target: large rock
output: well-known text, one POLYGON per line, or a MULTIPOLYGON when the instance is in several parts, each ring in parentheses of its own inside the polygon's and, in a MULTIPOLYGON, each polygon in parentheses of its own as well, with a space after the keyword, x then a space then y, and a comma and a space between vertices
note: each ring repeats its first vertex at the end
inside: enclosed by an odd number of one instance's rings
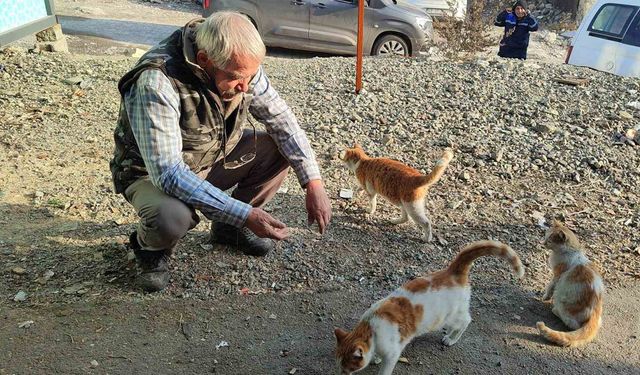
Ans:
POLYGON ((66 39, 65 38, 61 28, 61 24, 55 24, 55 25, 46 29, 36 33, 36 40, 39 42, 52 42, 62 40, 66 39))
POLYGON ((37 43, 37 45, 38 49, 42 51, 53 52, 61 52, 68 53, 69 51, 68 45, 66 39, 62 39, 62 40, 46 42, 41 42, 37 43))
POLYGON ((55 52, 69 52, 68 45, 65 37, 62 31, 60 24, 58 24, 39 32, 36 35, 37 45, 38 49, 42 51, 55 52))

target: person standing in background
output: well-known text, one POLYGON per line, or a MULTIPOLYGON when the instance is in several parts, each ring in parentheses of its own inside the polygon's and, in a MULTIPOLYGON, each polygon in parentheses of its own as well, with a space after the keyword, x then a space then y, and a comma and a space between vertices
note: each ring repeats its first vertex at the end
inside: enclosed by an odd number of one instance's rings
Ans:
POLYGON ((504 27, 504 33, 500 42, 500 46, 498 56, 510 58, 526 59, 529 42, 529 33, 537 31, 539 26, 537 21, 528 13, 526 0, 519 0, 514 3, 512 7, 506 9, 496 16, 495 26, 504 27))

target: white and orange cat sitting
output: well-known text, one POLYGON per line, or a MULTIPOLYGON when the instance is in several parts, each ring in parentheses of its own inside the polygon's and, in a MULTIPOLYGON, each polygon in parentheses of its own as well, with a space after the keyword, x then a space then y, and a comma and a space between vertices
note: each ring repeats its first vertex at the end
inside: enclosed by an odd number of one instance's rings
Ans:
POLYGON ((471 321, 470 311, 470 300, 469 271, 474 260, 483 256, 497 256, 509 261, 514 272, 520 279, 524 274, 524 268, 517 254, 507 245, 493 241, 478 241, 465 246, 447 268, 429 275, 411 280, 385 298, 373 304, 363 315, 359 323, 350 333, 338 328, 334 329, 337 342, 336 356, 339 374, 347 375, 364 369, 376 354, 383 359, 379 374, 384 375, 391 374, 404 348, 414 337, 445 328, 448 333, 441 339, 444 344, 450 346, 457 342, 471 321))
POLYGON ((552 251, 549 260, 549 264, 553 271, 553 277, 546 289, 542 299, 546 301, 553 299, 553 313, 561 319, 573 332, 561 332, 550 329, 542 322, 538 322, 537 326, 541 334, 548 340, 561 346, 576 346, 586 344, 594 339, 601 325, 603 302, 604 287, 602 279, 598 271, 583 253, 581 245, 573 232, 559 222, 554 220, 553 226, 546 233, 544 245, 552 251))
POLYGON ((340 157, 350 170, 354 172, 361 188, 367 192, 370 198, 368 213, 373 214, 376 210, 378 194, 382 196, 401 209, 401 217, 392 220, 392 224, 401 224, 408 221, 408 216, 424 230, 424 238, 427 242, 432 240, 432 226, 425 209, 425 198, 430 187, 440 179, 454 155, 451 149, 447 149, 432 171, 428 175, 424 175, 417 170, 398 161, 386 158, 370 158, 357 143, 353 148, 342 151, 340 157))

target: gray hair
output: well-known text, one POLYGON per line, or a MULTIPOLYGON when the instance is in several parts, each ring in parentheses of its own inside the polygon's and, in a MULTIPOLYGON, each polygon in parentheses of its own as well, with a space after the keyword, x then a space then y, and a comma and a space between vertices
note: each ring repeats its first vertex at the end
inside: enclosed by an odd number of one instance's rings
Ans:
POLYGON ((264 58, 266 51, 265 46, 257 30, 250 20, 244 15, 236 12, 226 11, 222 11, 214 13, 208 17, 197 27, 196 34, 196 45, 199 50, 204 50, 215 66, 219 68, 224 69, 234 53, 254 58, 260 61, 264 58))

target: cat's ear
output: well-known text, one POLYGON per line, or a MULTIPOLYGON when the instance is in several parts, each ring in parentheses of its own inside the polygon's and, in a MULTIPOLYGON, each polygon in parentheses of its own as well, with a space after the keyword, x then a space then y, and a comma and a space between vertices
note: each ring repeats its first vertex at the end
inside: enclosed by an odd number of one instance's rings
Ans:
POLYGON ((565 242, 567 238, 565 232, 561 230, 556 230, 558 231, 555 231, 551 234, 550 239, 554 242, 559 243, 563 243, 565 242))
POLYGON ((334 329, 334 333, 336 337, 337 341, 337 342, 341 342, 345 339, 348 334, 349 333, 343 330, 344 329, 338 328, 337 327, 334 329))
POLYGON ((353 355, 354 358, 358 359, 362 359, 364 356, 364 352, 362 348, 363 347, 358 346, 354 352, 353 355))
POLYGON ((354 148, 357 149, 358 149, 362 150, 362 149, 361 145, 357 142, 354 144, 354 148))

